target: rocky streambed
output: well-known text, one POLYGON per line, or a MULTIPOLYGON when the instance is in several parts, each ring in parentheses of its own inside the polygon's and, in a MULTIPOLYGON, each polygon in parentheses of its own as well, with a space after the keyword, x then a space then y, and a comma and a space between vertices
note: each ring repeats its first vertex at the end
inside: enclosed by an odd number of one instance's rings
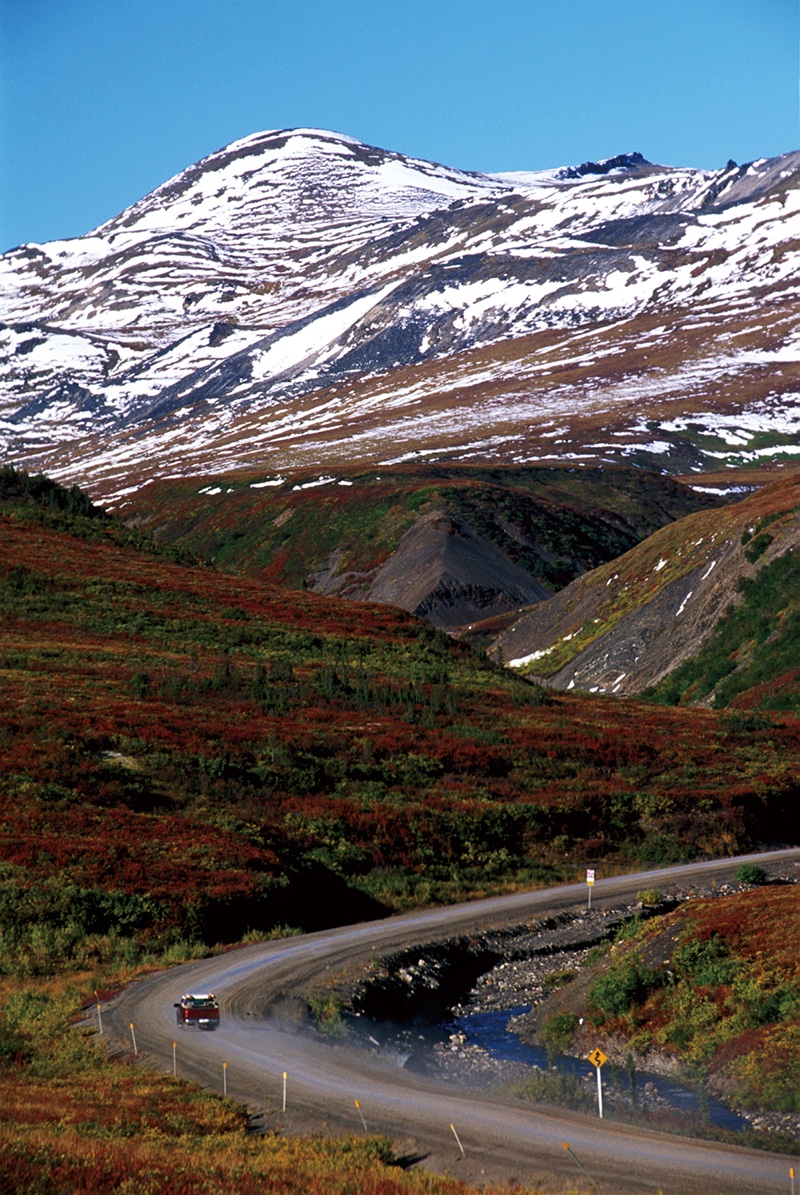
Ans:
MULTIPOLYGON (((350 995, 351 1023, 366 1048, 388 1055, 399 1064, 459 1084, 509 1087, 549 1070, 552 1060, 538 1044, 539 1028, 547 1015, 565 1004, 579 1010, 596 968, 590 965, 618 928, 633 918, 664 911, 696 896, 728 895, 743 888, 735 882, 668 891, 658 909, 646 909, 638 902, 611 908, 560 913, 531 924, 428 944, 380 960, 350 995)), ((603 1043, 612 1060, 605 1074, 607 1106, 631 1106, 630 1079, 634 1079, 636 1107, 668 1114, 677 1108, 697 1112, 727 1127, 747 1126, 763 1132, 797 1133, 797 1115, 788 1113, 755 1113, 725 1114, 725 1106, 679 1086, 677 1062, 664 1056, 631 1057, 624 1043, 603 1043)), ((595 1091, 595 1072, 584 1059, 560 1057, 557 1064, 590 1094, 595 1091)), ((598 1043, 586 1035, 585 1053, 598 1043)), ((777 871, 773 879, 794 879, 777 871)))

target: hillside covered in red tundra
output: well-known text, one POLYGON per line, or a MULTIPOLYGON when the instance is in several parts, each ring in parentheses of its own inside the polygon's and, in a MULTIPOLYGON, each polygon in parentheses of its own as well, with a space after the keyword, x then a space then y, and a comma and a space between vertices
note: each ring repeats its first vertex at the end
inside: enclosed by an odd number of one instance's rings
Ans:
POLYGON ((158 942, 229 940, 282 923, 310 927, 424 903, 557 879, 592 861, 607 869, 726 853, 786 838, 796 787, 799 727, 791 715, 688 710, 545 692, 401 611, 316 596, 180 562, 51 483, 36 495, 8 470, 0 524, 0 600, 2 604, 0 745, 4 934, 24 955, 32 972, 79 956, 86 962, 158 942))

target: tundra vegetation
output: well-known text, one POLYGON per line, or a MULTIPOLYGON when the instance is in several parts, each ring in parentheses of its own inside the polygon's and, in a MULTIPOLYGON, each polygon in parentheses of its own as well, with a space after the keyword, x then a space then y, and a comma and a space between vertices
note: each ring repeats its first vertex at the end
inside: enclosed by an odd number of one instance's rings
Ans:
MULTIPOLYGON (((70 978, 0 986, 4 1010, 0 1017, 0 1189, 22 1195, 73 1195, 77 1190, 99 1195, 212 1195, 231 1190, 244 1195, 414 1195, 425 1191, 440 1195, 477 1195, 476 1189, 459 1181, 422 1172, 405 1172, 396 1162, 389 1140, 365 1136, 336 1139, 294 1138, 271 1132, 257 1137, 249 1132, 247 1110, 182 1081, 144 1071, 130 1061, 111 1062, 96 1037, 68 1028, 68 1021, 90 980, 80 973, 70 978)), ((481 1185, 482 1195, 504 1195, 507 1189, 481 1185)), ((580 1195, 572 1185, 563 1188, 563 1195, 580 1195)))
MULTIPOLYGON (((722 1098, 734 1108, 792 1112, 800 1110, 800 991, 794 938, 786 929, 797 917, 797 889, 795 885, 765 884, 765 872, 754 864, 739 868, 739 882, 759 885, 732 895, 686 901, 674 912, 628 923, 611 949, 595 960, 595 978, 574 1003, 548 1015, 539 1032, 548 1048, 584 1053, 597 1041, 612 1056, 610 1070, 623 1065, 629 1072, 672 1064, 686 1081, 722 1098)), ((635 1099, 635 1082, 629 1097, 635 1099)))
POLYGON ((797 917, 797 889, 792 885, 761 887, 730 896, 689 902, 672 913, 645 923, 613 953, 611 968, 596 980, 589 994, 588 1013, 594 1028, 624 1041, 628 1049, 644 1057, 651 1049, 675 1058, 687 1076, 698 1080, 740 1108, 769 1108, 781 1111, 800 1111, 800 998, 795 943, 787 928, 797 917))
MULTIPOLYGON (((77 493, 5 469, 0 480, 0 804, 0 1061, 4 1112, 2 1163, 18 1191, 39 1190, 45 1173, 53 1193, 86 1189, 174 1192, 216 1190, 236 1176, 236 1190, 406 1191, 419 1180, 384 1169, 385 1144, 307 1144, 246 1139, 242 1113, 170 1081, 103 1064, 96 1045, 65 1027, 94 989, 127 979, 140 968, 197 957, 217 945, 288 926, 309 929, 377 913, 572 878, 588 859, 611 869, 727 853, 781 837, 796 792, 797 722, 777 714, 744 734, 713 712, 547 694, 402 612, 289 591, 186 562, 84 503, 77 493)), ((435 1179, 431 1190, 458 1191, 459 1185, 435 1179)))

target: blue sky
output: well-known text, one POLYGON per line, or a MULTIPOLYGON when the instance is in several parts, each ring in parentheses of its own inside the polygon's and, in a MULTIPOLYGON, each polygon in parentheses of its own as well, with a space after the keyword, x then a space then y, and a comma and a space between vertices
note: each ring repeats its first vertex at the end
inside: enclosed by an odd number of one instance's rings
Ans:
POLYGON ((238 137, 263 129, 302 126, 332 128, 373 144, 468 169, 492 171, 547 168, 635 149, 664 164, 714 167, 800 148, 798 116, 798 0, 0 0, 0 250, 22 243, 81 234, 113 215, 192 162, 238 137))

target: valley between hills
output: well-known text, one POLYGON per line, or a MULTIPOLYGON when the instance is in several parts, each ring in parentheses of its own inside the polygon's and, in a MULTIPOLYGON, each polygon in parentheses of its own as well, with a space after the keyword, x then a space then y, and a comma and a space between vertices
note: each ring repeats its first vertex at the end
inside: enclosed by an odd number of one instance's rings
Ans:
MULTIPOLYGON (((796 844, 800 616, 796 334, 799 155, 705 172, 657 167, 636 154, 528 176, 471 175, 313 130, 285 130, 246 138, 196 164, 93 233, 73 241, 21 247, 0 258, 0 804, 0 1082, 4 1128, 0 1175, 9 1189, 148 1193, 250 1191, 466 1192, 457 1180, 397 1166, 397 1139, 251 1137, 244 1109, 105 1053, 96 1034, 69 1027, 82 1008, 109 1007, 135 978, 266 939, 284 939, 427 908, 578 883, 590 866, 603 878, 796 844)), ((564 1049, 585 1050, 579 1014, 623 1053, 667 1055, 685 1076, 740 1106, 785 1115, 798 1108, 788 1060, 798 1055, 798 980, 780 928, 796 913, 792 887, 752 877, 744 892, 688 905, 624 934, 575 1007, 554 1005, 535 1033, 564 1049)), ((556 1165, 526 1174, 532 1189, 580 1191, 556 1165)), ((310 991, 305 1019, 319 1028, 335 1009, 310 991)), ((781 1146, 768 1132, 748 1144, 781 1146)))

